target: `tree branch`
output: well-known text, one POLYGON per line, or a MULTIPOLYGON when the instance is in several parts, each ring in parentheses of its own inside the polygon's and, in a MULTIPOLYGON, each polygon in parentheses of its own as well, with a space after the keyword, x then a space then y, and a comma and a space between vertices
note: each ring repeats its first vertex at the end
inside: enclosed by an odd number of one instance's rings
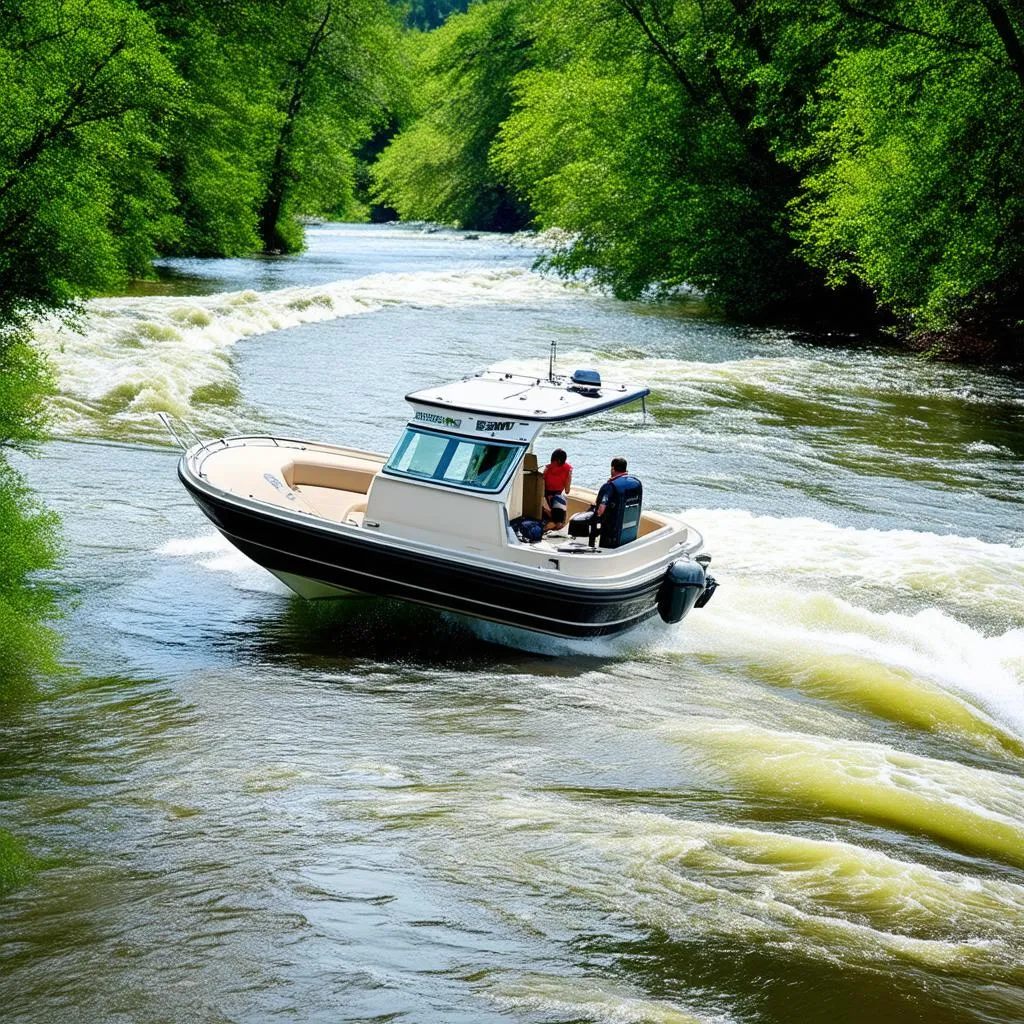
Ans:
POLYGON ((923 29, 897 22, 855 5, 845 0, 838 0, 838 7, 850 15, 874 22, 899 33, 912 35, 932 41, 970 51, 981 51, 985 49, 985 44, 972 42, 944 34, 933 33, 923 29))
MULTIPOLYGON (((99 59, 86 76, 78 83, 58 117, 47 128, 39 130, 17 160, 7 178, 0 187, 0 198, 10 191, 16 182, 19 174, 38 160, 49 143, 69 128, 73 114, 83 106, 90 93, 90 87, 104 70, 127 46, 127 37, 122 34, 115 42, 111 49, 99 59)), ((106 116, 101 113, 90 116, 89 120, 102 120, 106 116)))
POLYGON ((1003 44, 1013 69, 1024 88, 1024 49, 1005 8, 996 0, 980 0, 1003 44))
POLYGON ((697 88, 676 56, 668 46, 659 39, 646 19, 636 0, 615 0, 633 19, 647 38, 657 53, 667 65, 694 103, 700 107, 706 106, 706 99, 697 88))

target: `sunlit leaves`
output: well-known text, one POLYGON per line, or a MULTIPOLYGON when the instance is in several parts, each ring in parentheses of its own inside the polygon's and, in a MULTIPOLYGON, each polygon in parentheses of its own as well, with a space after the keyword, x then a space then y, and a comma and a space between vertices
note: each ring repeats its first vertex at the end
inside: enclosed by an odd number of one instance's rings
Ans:
POLYGON ((919 5, 896 12, 921 32, 880 35, 877 45, 844 53, 825 80, 814 148, 824 166, 808 177, 799 222, 807 256, 827 268, 834 282, 853 275, 866 281, 884 302, 919 326, 942 327, 980 308, 1005 306, 1019 300, 1024 255, 1024 90, 1004 58, 1000 41, 980 9, 949 10, 946 5, 919 5))
POLYGON ((161 239, 175 233, 176 225, 164 216, 171 197, 165 181, 152 171, 155 149, 152 114, 172 103, 180 84, 148 19, 131 4, 120 0, 28 0, 8 7, 0 23, 0 64, 4 70, 5 94, 0 109, 0 322, 10 322, 29 312, 66 306, 73 298, 145 270, 161 239))
POLYGON ((474 5, 467 14, 456 16, 414 48, 419 86, 419 117, 388 146, 374 169, 374 198, 397 209, 405 219, 424 219, 475 227, 505 229, 521 226, 528 213, 508 188, 505 178, 490 162, 491 145, 511 108, 511 82, 515 75, 531 63, 531 42, 523 15, 528 5, 522 0, 492 0, 474 5))
POLYGON ((780 126, 763 117, 750 82, 763 73, 763 61, 731 4, 666 4, 587 0, 546 6, 537 23, 542 32, 556 32, 559 24, 579 27, 558 50, 550 37, 541 48, 554 56, 549 67, 520 75, 514 83, 517 101, 511 117, 502 125, 493 161, 528 198, 541 226, 558 226, 572 233, 572 243, 553 254, 552 265, 567 272, 584 272, 626 297, 685 284, 705 290, 714 301, 738 314, 755 315, 780 302, 800 280, 785 223, 785 203, 795 195, 798 180, 773 152, 780 126))

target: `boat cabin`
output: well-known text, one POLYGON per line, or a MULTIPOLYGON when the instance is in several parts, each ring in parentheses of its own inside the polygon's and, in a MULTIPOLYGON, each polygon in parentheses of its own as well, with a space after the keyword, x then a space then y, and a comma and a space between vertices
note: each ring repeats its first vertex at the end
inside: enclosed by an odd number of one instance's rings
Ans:
MULTIPOLYGON (((374 482, 368 498, 364 525, 407 536, 436 537, 439 531, 455 533, 469 546, 501 546, 519 543, 509 524, 520 518, 540 520, 544 481, 531 445, 546 425, 584 417, 645 398, 650 389, 622 383, 603 384, 596 371, 583 370, 568 378, 542 379, 488 370, 465 379, 406 395, 414 411, 399 442, 374 482)), ((568 516, 587 509, 595 499, 593 493, 573 488, 578 492, 568 496, 568 516)), ((633 537, 657 530, 662 524, 654 517, 642 518, 636 503, 633 537)))

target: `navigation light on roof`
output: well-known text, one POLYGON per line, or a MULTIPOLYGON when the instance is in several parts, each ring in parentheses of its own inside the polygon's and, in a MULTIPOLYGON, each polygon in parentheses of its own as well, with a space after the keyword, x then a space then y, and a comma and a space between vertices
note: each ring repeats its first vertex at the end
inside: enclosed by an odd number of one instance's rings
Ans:
POLYGON ((601 378, 598 371, 590 369, 578 369, 573 373, 571 381, 577 387, 573 389, 585 394, 597 395, 601 386, 601 378))

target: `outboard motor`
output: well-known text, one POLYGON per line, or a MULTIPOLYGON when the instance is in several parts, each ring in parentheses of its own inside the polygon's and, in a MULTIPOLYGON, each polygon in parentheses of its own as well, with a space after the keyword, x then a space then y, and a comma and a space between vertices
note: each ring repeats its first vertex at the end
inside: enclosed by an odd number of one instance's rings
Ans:
POLYGON ((672 624, 680 622, 693 607, 702 607, 710 598, 718 586, 714 578, 706 575, 706 562, 702 563, 681 560, 671 564, 667 570, 658 593, 657 605, 659 614, 663 621, 672 624))
POLYGON ((699 608, 704 607, 710 600, 718 586, 718 584, 715 578, 707 574, 707 570, 712 559, 709 554, 704 553, 697 556, 695 560, 701 565, 705 572, 706 581, 704 590, 695 602, 694 607, 699 608))

